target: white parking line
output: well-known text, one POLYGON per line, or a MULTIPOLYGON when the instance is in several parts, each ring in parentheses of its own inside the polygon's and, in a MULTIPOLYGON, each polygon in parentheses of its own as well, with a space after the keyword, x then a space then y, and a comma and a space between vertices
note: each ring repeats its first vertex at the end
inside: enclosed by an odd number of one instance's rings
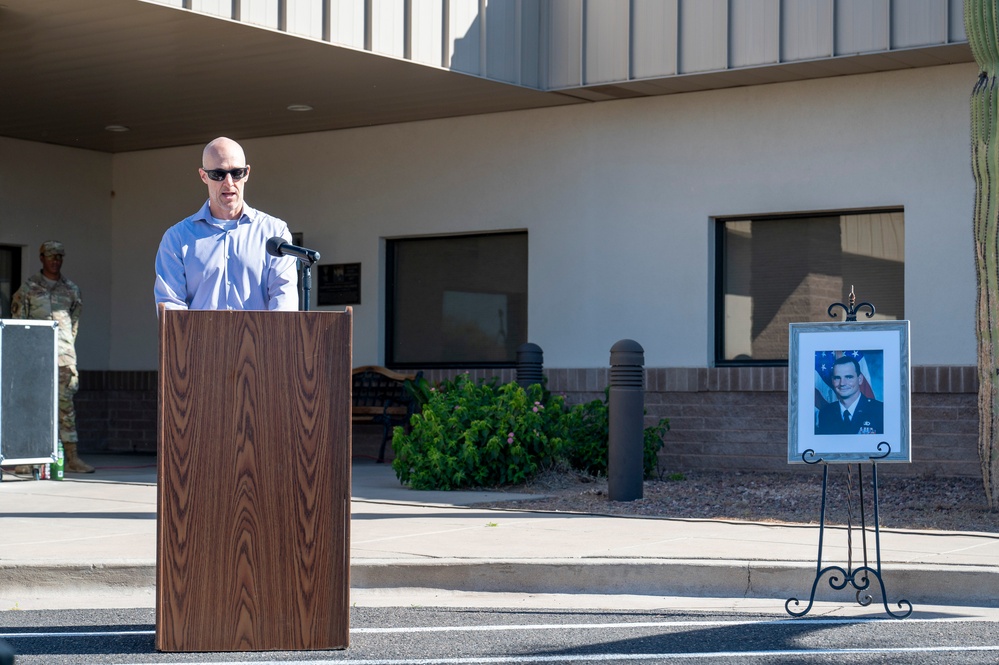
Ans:
MULTIPOLYGON (((892 655, 926 653, 999 653, 999 645, 951 646, 853 648, 696 652, 668 652, 649 654, 620 653, 541 655, 512 655, 434 658, 356 659, 278 661, 227 661, 229 665, 372 665, 516 665, 524 663, 565 663, 638 662, 678 660, 732 659, 750 657, 781 658, 841 655, 892 655)), ((556 624, 521 624, 466 626, 440 626, 397 628, 353 628, 350 634, 369 634, 490 631, 583 630, 603 629, 614 630, 660 628, 684 628, 757 625, 761 626, 816 625, 947 623, 995 622, 994 620, 980 617, 913 618, 903 619, 853 618, 802 619, 670 621, 556 624)), ((0 632, 1 639, 155 636, 155 630, 105 630, 101 631, 15 632, 0 632)), ((189 665, 216 665, 217 661, 188 661, 189 665)), ((124 665, 155 665, 150 662, 135 661, 124 665)))
MULTIPOLYGON (((996 620, 984 617, 913 618, 901 619, 856 617, 849 618, 737 620, 692 620, 558 624, 496 624, 461 626, 394 627, 350 628, 350 634, 379 634, 519 631, 617 629, 699 627, 766 625, 780 626, 797 625, 809 626, 822 625, 884 624, 945 623, 995 623, 996 620)), ((101 630, 97 631, 21 632, 0 632, 1 639, 68 637, 109 637, 148 636, 155 635, 155 630, 129 630, 125 631, 101 630)))
MULTIPOLYGON (((261 661, 227 662, 226 665, 515 665, 521 663, 638 662, 684 659, 732 659, 750 656, 778 658, 838 655, 885 655, 919 653, 999 652, 999 645, 975 647, 956 647, 840 649, 793 650, 679 653, 635 654, 631 653, 587 654, 548 656, 508 656, 453 658, 387 659, 283 661, 261 661)), ((188 662, 187 665, 217 665, 217 662, 188 662)), ((152 663, 137 663, 123 665, 156 665, 152 663)))
POLYGON ((889 619, 856 617, 858 618, 740 620, 714 620, 594 623, 564 624, 505 624, 491 625, 376 628, 352 628, 349 632, 360 634, 367 633, 371 634, 425 632, 475 632, 545 630, 598 629, 655 628, 766 625, 784 626, 791 625, 845 625, 869 623, 897 623, 902 624, 925 623, 954 623, 993 622, 996 620, 982 617, 964 617, 889 619))
POLYGON ((140 636, 151 636, 155 635, 155 630, 137 630, 121 631, 107 630, 105 631, 69 631, 47 632, 6 632, 0 633, 0 639, 46 638, 63 637, 71 638, 88 637, 117 637, 140 636))

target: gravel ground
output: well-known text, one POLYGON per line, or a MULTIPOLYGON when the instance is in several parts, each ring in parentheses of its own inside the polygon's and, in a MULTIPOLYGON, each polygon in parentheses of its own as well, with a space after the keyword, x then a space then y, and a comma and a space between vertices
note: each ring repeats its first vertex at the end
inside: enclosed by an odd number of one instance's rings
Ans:
MULTIPOLYGON (((484 503, 478 507, 666 518, 724 519, 765 522, 818 524, 820 518, 822 478, 821 469, 815 469, 814 473, 782 472, 721 472, 693 471, 676 474, 669 479, 644 481, 643 499, 624 502, 608 500, 606 479, 589 477, 572 472, 545 472, 528 484, 504 490, 537 494, 537 499, 484 503)), ((999 513, 987 510, 982 480, 974 478, 942 478, 893 475, 884 465, 879 468, 879 521, 883 528, 919 529, 999 533, 999 513)), ((860 524, 859 489, 856 465, 830 465, 826 514, 826 524, 860 524)), ((867 526, 873 527, 873 493, 870 468, 864 470, 864 497, 867 526)))

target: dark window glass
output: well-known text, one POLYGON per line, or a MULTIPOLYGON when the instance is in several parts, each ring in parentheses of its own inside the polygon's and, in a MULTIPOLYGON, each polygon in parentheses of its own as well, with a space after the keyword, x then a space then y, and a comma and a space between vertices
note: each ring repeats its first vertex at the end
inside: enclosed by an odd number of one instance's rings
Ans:
POLYGON ((898 320, 904 319, 904 216, 902 210, 790 217, 719 219, 717 231, 716 363, 721 364, 774 364, 787 363, 789 322, 834 322, 826 310, 835 302, 847 303, 852 286, 859 302, 868 301, 877 308, 873 319, 861 315, 858 320, 898 320))
POLYGON ((0 245, 0 318, 11 317, 11 298, 20 286, 21 282, 21 247, 4 246, 0 245))
POLYGON ((496 234, 389 240, 387 244, 387 364, 395 367, 414 366, 507 366, 515 364, 517 347, 527 341, 527 233, 496 234))

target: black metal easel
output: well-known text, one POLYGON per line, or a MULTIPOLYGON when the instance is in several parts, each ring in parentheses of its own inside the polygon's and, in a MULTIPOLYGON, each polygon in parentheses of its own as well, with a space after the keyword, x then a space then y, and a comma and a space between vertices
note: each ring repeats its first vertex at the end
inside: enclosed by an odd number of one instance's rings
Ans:
MULTIPOLYGON (((899 620, 907 617, 913 612, 913 605, 906 599, 899 600, 897 604, 900 610, 907 608, 902 613, 895 613, 889 607, 881 567, 880 528, 877 470, 877 461, 891 454, 891 445, 883 440, 877 447, 878 452, 888 448, 883 454, 871 456, 873 497, 876 568, 871 568, 868 562, 866 512, 863 491, 862 464, 858 464, 858 476, 860 513, 863 555, 863 565, 854 569, 852 559, 852 515, 848 516, 847 531, 848 560, 846 569, 840 566, 822 566, 822 559, 829 464, 820 458, 814 460, 815 451, 810 449, 802 453, 802 461, 808 464, 823 464, 822 496, 816 573, 811 589, 808 605, 801 612, 791 610, 792 602, 796 607, 802 603, 796 598, 789 598, 785 604, 785 609, 791 616, 800 617, 808 613, 814 604, 815 594, 820 580, 826 573, 834 573, 829 579, 830 588, 841 591, 849 584, 855 588, 857 602, 862 606, 869 606, 873 601, 873 596, 868 592, 871 582, 870 576, 875 577, 880 585, 882 600, 886 613, 899 620)), ((828 314, 835 318, 834 309, 840 307, 846 311, 846 321, 856 321, 857 311, 864 306, 870 310, 865 314, 870 319, 876 310, 872 304, 865 302, 855 305, 855 296, 852 286, 848 306, 838 302, 829 306, 828 314)), ((848 506, 852 504, 851 464, 848 464, 848 506)))

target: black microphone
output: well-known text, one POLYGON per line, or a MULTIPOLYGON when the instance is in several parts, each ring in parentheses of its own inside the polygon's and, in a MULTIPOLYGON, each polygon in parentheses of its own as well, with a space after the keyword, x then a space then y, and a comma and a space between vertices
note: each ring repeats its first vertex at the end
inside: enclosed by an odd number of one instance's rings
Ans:
POLYGON ((286 242, 282 237, 271 237, 266 244, 266 251, 271 255, 276 257, 289 256, 295 257, 310 266, 315 263, 320 259, 320 253, 314 250, 302 247, 296 246, 286 242))

